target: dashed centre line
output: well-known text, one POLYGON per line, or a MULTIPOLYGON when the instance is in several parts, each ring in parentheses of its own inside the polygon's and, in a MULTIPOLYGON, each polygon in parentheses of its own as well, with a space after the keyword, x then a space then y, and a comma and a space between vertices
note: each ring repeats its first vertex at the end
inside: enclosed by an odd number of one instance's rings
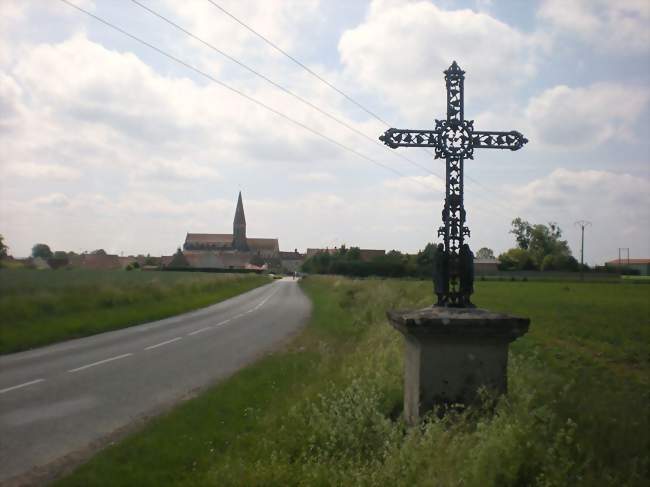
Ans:
POLYGON ((150 346, 144 348, 144 350, 149 350, 157 348, 177 341, 182 339, 182 337, 175 337, 175 338, 150 346))
MULTIPOLYGON (((192 336, 224 325, 247 314, 255 311, 264 305, 277 291, 277 289, 251 309, 220 322, 215 325, 198 329, 187 334, 187 336, 192 336)), ((131 356, 134 353, 127 353, 112 357, 88 364, 72 369, 68 370, 69 373, 73 373, 110 362, 131 356)), ((45 381, 42 377, 31 381, 2 389, 0 389, 0 394, 2 394, 15 390, 33 385, 45 381)), ((181 340, 183 338, 179 336, 144 348, 145 351, 150 350, 181 340)))
POLYGON ((112 357, 99 361, 89 364, 73 369, 68 370, 68 372, 72 373, 76 372, 112 361, 121 359, 133 355, 133 353, 127 353, 125 354, 120 355, 113 357, 112 357))
POLYGON ((194 331, 187 334, 187 336, 192 336, 203 332, 208 330, 212 328, 213 327, 209 326, 194 331))
POLYGON ((2 389, 0 389, 0 394, 1 394, 14 390, 29 386, 38 383, 45 381, 45 379, 41 378, 20 384, 6 388, 2 389))

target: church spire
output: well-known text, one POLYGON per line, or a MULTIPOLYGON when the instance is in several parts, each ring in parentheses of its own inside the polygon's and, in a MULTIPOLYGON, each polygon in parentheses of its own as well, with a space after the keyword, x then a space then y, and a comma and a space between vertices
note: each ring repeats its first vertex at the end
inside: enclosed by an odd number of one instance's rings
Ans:
POLYGON ((234 249, 242 251, 247 251, 248 247, 246 233, 246 223, 241 192, 241 190, 239 193, 235 215, 233 225, 233 243, 232 245, 234 249))
POLYGON ((239 193, 234 220, 234 225, 246 225, 246 223, 244 211, 242 198, 241 191, 239 193))

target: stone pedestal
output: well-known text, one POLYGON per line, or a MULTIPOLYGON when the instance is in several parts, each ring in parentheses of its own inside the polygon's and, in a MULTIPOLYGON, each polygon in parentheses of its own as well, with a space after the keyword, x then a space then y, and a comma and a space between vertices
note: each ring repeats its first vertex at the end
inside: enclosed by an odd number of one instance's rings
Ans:
POLYGON ((456 404, 471 404, 476 398, 478 390, 482 385, 499 393, 507 393, 507 360, 509 343, 527 332, 530 319, 491 312, 483 309, 430 307, 418 310, 387 311, 389 323, 404 335, 406 344, 405 359, 404 412, 406 421, 410 424, 416 424, 422 414, 432 409, 435 405, 456 404))

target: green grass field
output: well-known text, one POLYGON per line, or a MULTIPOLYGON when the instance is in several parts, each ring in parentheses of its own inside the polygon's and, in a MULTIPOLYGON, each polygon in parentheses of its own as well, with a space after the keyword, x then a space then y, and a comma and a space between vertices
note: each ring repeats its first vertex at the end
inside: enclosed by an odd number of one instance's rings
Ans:
POLYGON ((649 479, 649 408, 650 287, 636 284, 514 282, 478 282, 475 300, 481 306, 531 317, 531 331, 511 347, 508 396, 495 401, 486 397, 486 405, 440 418, 431 417, 419 428, 406 428, 400 418, 402 402, 402 338, 385 322, 384 309, 428 305, 432 299, 430 283, 392 280, 351 280, 333 277, 310 277, 301 284, 315 304, 311 324, 284 352, 273 354, 146 426, 143 430, 102 452, 56 486, 189 486, 202 485, 225 486, 351 485, 370 486, 646 486, 649 479))
POLYGON ((213 274, 174 272, 106 271, 74 270, 42 271, 19 269, 0 269, 0 354, 23 350, 71 338, 86 336, 170 316, 221 301, 269 282, 266 276, 237 274, 213 274))

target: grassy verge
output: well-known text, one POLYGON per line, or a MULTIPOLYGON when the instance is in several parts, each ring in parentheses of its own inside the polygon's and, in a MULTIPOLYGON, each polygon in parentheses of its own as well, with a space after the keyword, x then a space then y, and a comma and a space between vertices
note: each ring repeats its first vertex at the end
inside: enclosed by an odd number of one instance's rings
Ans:
POLYGON ((255 275, 223 275, 174 272, 76 271, 38 271, 1 269, 0 274, 0 354, 14 352, 63 340, 100 333, 174 315, 221 301, 269 282, 268 277, 255 275))
POLYGON ((512 346, 509 371, 510 393, 485 410, 477 409, 439 419, 431 418, 420 428, 406 429, 398 416, 401 409, 402 338, 385 324, 384 312, 387 307, 424 306, 430 299, 430 284, 410 281, 384 280, 351 281, 343 278, 308 278, 302 285, 314 302, 313 322, 286 351, 267 357, 195 399, 183 404, 118 445, 111 446, 57 485, 68 486, 318 485, 547 486, 559 485, 640 486, 648 481, 648 318, 650 312, 645 285, 479 282, 475 300, 481 306, 531 316, 531 332, 512 346))

